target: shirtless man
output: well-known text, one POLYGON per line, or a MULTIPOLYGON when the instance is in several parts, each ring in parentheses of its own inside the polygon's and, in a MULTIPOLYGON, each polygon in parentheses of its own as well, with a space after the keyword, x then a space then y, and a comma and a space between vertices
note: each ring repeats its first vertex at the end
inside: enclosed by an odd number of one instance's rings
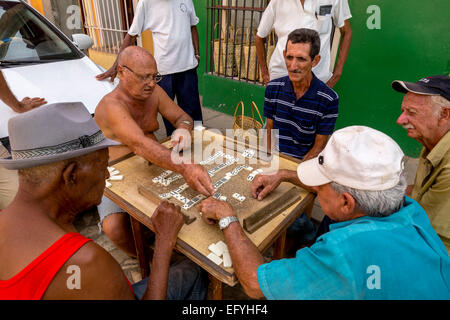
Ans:
MULTIPOLYGON (((158 72, 156 62, 151 54, 143 48, 135 46, 129 46, 121 52, 117 69, 117 76, 120 80, 119 86, 101 100, 95 111, 95 119, 98 125, 107 137, 120 142, 129 147, 131 151, 158 166, 181 174, 190 187, 207 196, 213 195, 214 190, 211 180, 205 168, 197 164, 186 163, 176 152, 172 152, 157 141, 153 133, 159 128, 157 117, 158 111, 165 118, 169 120, 176 129, 172 136, 172 146, 180 150, 191 144, 191 137, 190 133, 193 127, 192 119, 178 106, 167 95, 157 84, 161 77, 158 72)), ((133 257, 135 252, 128 216, 117 206, 104 196, 102 202, 98 209, 100 217, 100 225, 111 240, 121 249, 133 257)))

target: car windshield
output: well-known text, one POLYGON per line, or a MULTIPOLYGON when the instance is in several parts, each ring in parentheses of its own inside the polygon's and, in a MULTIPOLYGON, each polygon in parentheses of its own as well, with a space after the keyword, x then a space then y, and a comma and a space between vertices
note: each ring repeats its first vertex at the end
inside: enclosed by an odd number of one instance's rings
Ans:
POLYGON ((0 62, 3 64, 14 62, 47 62, 62 59, 75 59, 80 57, 78 53, 63 40, 50 26, 45 23, 26 6, 22 3, 10 1, 0 1, 0 62))

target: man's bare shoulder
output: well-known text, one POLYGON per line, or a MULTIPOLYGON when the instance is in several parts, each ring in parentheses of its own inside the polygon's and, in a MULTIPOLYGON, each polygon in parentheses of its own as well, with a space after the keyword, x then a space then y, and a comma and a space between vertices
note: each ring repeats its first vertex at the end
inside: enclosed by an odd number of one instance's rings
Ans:
POLYGON ((132 118, 126 104, 120 96, 116 91, 113 91, 103 97, 100 101, 96 108, 95 112, 94 119, 100 128, 108 138, 111 134, 111 130, 115 127, 115 124, 123 118, 132 118))
POLYGON ((127 283, 125 275, 117 261, 104 249, 91 240, 84 245, 64 264, 55 277, 45 294, 44 299, 133 299, 134 296, 127 283))
POLYGON ((126 110, 126 105, 125 103, 119 94, 114 90, 103 97, 98 104, 96 108, 95 113, 103 114, 109 111, 110 110, 114 110, 121 109, 126 110))

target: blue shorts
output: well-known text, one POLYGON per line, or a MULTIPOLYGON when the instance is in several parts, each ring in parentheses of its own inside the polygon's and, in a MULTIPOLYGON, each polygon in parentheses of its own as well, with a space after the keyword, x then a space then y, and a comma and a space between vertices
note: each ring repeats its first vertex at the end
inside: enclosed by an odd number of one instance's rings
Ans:
POLYGON ((304 212, 287 228, 287 235, 295 238, 295 242, 297 246, 307 244, 311 242, 315 239, 316 233, 316 228, 312 221, 311 221, 304 212))
MULTIPOLYGON (((205 300, 208 292, 208 277, 206 272, 192 261, 186 258, 185 258, 170 266, 168 280, 166 299, 169 300, 205 300)), ((134 293, 137 299, 141 300, 147 288, 148 278, 146 278, 132 285, 134 293)))
POLYGON ((97 208, 100 220, 98 224, 99 229, 100 233, 102 230, 102 226, 103 220, 112 214, 117 213, 127 213, 124 211, 118 206, 108 198, 104 196, 102 196, 102 201, 100 205, 97 208))
MULTIPOLYGON (((162 79, 158 84, 167 94, 173 101, 177 97, 177 104, 195 121, 201 121, 203 120, 198 88, 198 80, 196 68, 182 72, 164 75, 162 79)), ((169 121, 164 118, 163 119, 166 129, 167 136, 171 136, 175 129, 169 121)))

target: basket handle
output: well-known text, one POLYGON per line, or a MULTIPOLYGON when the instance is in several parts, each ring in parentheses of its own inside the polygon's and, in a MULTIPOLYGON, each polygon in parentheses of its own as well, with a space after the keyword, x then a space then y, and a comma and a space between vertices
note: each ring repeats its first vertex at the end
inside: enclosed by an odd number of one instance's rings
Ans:
POLYGON ((254 110, 255 108, 257 112, 261 121, 260 124, 263 125, 264 123, 263 119, 262 118, 258 108, 255 102, 253 100, 252 102, 252 108, 253 120, 254 118, 254 110))
POLYGON ((224 28, 225 30, 225 37, 222 39, 226 39, 227 34, 229 35, 228 39, 229 41, 233 41, 234 43, 234 34, 235 28, 230 24, 229 26, 224 28))
POLYGON ((250 45, 250 27, 249 27, 245 28, 244 38, 243 36, 244 43, 250 45))
MULTIPOLYGON (((238 46, 242 46, 243 44, 243 42, 237 43, 239 37, 238 35, 239 33, 244 34, 243 28, 244 29, 246 28, 240 27, 236 27, 235 30, 235 35, 236 35, 233 40, 235 45, 238 46)), ((234 51, 237 53, 238 53, 238 50, 234 51)))
MULTIPOLYGON (((219 24, 220 23, 216 23, 214 26, 213 31, 213 37, 214 39, 214 35, 216 28, 219 24)), ((220 38, 219 39, 220 41, 220 38)))
MULTIPOLYGON (((225 29, 223 26, 220 29, 220 37, 217 39, 214 40, 221 40, 225 39, 226 35, 229 31, 228 31, 226 27, 225 29), (225 34, 225 37, 224 35, 225 34)), ((220 24, 218 21, 214 26, 213 31, 213 35, 216 29, 220 24)), ((233 28, 230 24, 230 28, 233 29, 233 28)))
POLYGON ((242 105, 242 111, 241 124, 241 128, 245 127, 244 126, 243 124, 244 114, 244 105, 243 101, 240 101, 237 106, 235 110, 234 117, 236 117, 237 112, 240 105, 242 105))

